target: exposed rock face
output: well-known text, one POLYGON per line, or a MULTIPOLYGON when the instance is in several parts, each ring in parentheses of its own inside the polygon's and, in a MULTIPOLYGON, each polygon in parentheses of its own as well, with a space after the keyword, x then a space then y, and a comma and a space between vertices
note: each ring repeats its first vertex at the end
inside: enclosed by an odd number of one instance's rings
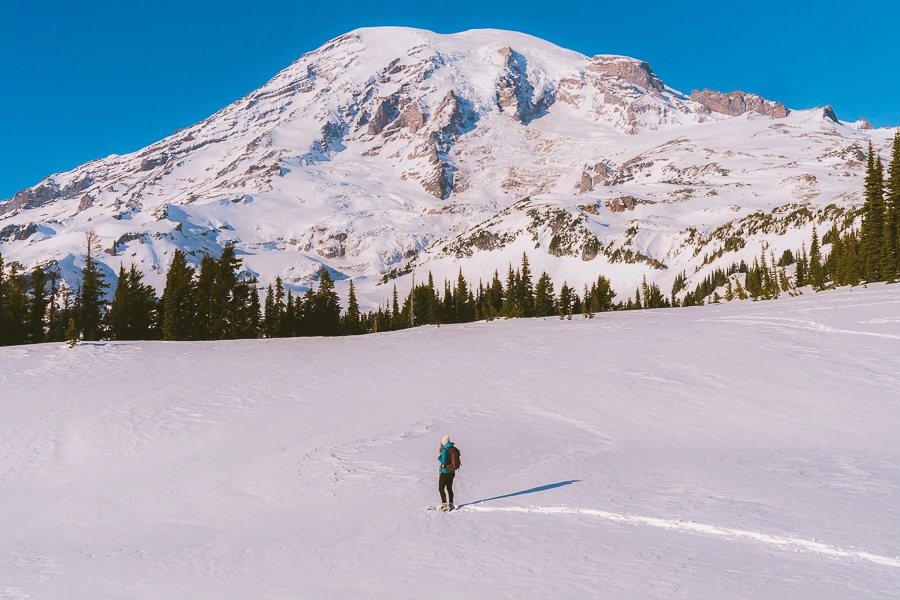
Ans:
POLYGON ((167 155, 163 154, 163 155, 157 157, 147 158, 143 159, 138 170, 139 172, 143 172, 151 170, 156 168, 166 163, 168 159, 167 155))
POLYGON ((850 125, 859 130, 872 130, 873 128, 872 124, 865 118, 861 118, 854 123, 850 125))
POLYGON ((71 198, 93 185, 94 181, 89 174, 85 174, 80 178, 75 180, 61 188, 54 179, 49 179, 37 186, 19 192, 9 201, 0 205, 0 215, 22 209, 22 210, 39 207, 55 200, 71 198))
POLYGON ((505 71, 497 84, 497 105, 504 114, 525 124, 552 104, 553 95, 544 95, 536 96, 534 88, 527 75, 527 61, 525 57, 509 47, 505 47, 498 50, 504 60, 505 71))
POLYGON ((738 116, 750 111, 754 111, 758 113, 776 118, 783 118, 787 116, 788 110, 782 103, 767 100, 757 95, 736 91, 725 93, 705 89, 701 91, 693 90, 689 99, 698 103, 715 112, 733 116, 738 116))
POLYGON ((24 240, 36 233, 38 229, 36 223, 32 222, 27 225, 9 225, 0 229, 0 241, 9 241, 13 240, 18 241, 24 240))
POLYGON ((399 115, 398 104, 399 99, 395 95, 384 99, 378 106, 375 112, 369 122, 367 132, 370 135, 379 135, 387 126, 387 125, 399 115))
POLYGON ((449 153, 456 139, 465 131, 470 120, 464 107, 463 101, 455 92, 450 91, 444 97, 439 104, 429 126, 431 130, 425 142, 419 149, 420 155, 427 157, 431 172, 422 179, 423 188, 430 194, 440 199, 445 199, 452 193, 456 168, 451 159, 449 153))
POLYGON ((597 55, 592 58, 586 67, 587 70, 615 77, 619 77, 647 91, 661 93, 665 91, 665 85, 653 72, 648 63, 631 58, 619 56, 597 55))
POLYGON ((579 188, 582 193, 592 191, 594 187, 593 179, 591 175, 587 172, 582 172, 582 176, 579 188))
POLYGON ((93 200, 90 194, 85 194, 81 199, 78 207, 77 212, 81 212, 81 211, 85 210, 91 206, 93 200))
POLYGON ((838 118, 831 105, 826 105, 823 109, 823 117, 835 123, 839 122, 838 118))

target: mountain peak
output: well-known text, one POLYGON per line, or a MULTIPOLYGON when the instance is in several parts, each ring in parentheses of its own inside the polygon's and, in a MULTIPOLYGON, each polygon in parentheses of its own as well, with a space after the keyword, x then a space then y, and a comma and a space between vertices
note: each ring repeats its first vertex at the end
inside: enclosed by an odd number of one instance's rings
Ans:
MULTIPOLYGON (((77 280, 85 229, 94 228, 105 245, 104 259, 113 273, 121 262, 135 262, 159 288, 175 247, 196 262, 205 253, 217 255, 226 243, 235 243, 248 268, 265 283, 279 276, 296 292, 305 288, 322 265, 359 282, 360 297, 379 301, 378 281, 419 268, 445 275, 471 259, 490 273, 524 251, 555 277, 575 285, 607 272, 623 290, 647 279, 665 284, 679 271, 709 268, 693 261, 706 232, 754 210, 772 210, 772 203, 853 202, 860 166, 854 158, 859 132, 844 128, 826 138, 814 120, 751 93, 694 91, 689 98, 667 87, 645 61, 618 55, 585 56, 522 33, 480 29, 447 35, 394 27, 360 29, 338 37, 295 61, 259 89, 196 124, 136 152, 97 160, 46 179, 0 204, 0 252, 26 266, 53 261, 70 281, 77 280)), ((863 133, 881 139, 879 129, 863 133)))

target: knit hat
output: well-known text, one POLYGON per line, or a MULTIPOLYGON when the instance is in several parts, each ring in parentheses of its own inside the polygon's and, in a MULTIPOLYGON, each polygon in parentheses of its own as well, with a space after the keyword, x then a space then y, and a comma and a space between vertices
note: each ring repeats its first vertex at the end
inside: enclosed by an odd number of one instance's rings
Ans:
POLYGON ((441 444, 444 445, 448 444, 450 442, 450 438, 449 435, 444 435, 444 436, 441 441, 441 444))

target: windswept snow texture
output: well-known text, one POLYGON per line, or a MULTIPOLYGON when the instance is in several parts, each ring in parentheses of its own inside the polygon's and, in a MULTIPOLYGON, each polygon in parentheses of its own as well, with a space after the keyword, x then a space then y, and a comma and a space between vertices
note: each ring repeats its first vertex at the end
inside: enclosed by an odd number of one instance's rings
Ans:
POLYGON ((317 338, 199 343, 181 342, 96 343, 69 349, 60 344, 0 349, 0 598, 60 599, 533 598, 896 598, 900 580, 900 286, 877 286, 767 302, 598 315, 594 320, 516 320, 426 328, 352 338, 317 338), (437 504, 437 445, 445 432, 461 447, 463 467, 455 482, 459 512, 446 514, 426 509, 437 504))
POLYGON ((0 204, 0 254, 27 267, 55 264, 71 285, 80 279, 86 229, 94 229, 101 240, 101 260, 113 274, 134 261, 160 293, 176 248, 197 265, 205 252, 217 256, 226 243, 234 243, 247 269, 265 286, 279 276, 295 292, 306 290, 324 264, 338 274, 344 293, 353 279, 364 308, 373 308, 390 297, 392 286, 378 286, 385 276, 402 272, 401 293, 408 289, 413 275, 455 278, 461 267, 473 283, 528 255, 536 274, 545 269, 560 286, 564 280, 577 289, 605 274, 624 300, 645 277, 668 293, 678 273, 687 273, 689 290, 717 268, 757 257, 764 246, 777 255, 811 240, 813 217, 824 234, 834 222, 849 227, 861 202, 868 142, 887 159, 893 131, 840 122, 830 108, 796 111, 750 94, 705 92, 689 96, 667 86, 646 62, 622 56, 585 56, 522 33, 482 29, 447 35, 409 28, 369 28, 352 31, 297 59, 260 88, 204 120, 136 152, 98 159, 65 173, 54 174, 0 204))

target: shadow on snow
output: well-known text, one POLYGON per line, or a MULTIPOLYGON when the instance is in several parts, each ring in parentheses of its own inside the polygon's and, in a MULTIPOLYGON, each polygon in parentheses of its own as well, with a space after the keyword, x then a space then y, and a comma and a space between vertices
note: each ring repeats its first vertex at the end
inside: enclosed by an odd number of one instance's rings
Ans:
POLYGON ((459 505, 459 508, 507 498, 545 491, 580 482, 582 480, 569 480, 541 486, 503 495, 475 501, 459 505))

